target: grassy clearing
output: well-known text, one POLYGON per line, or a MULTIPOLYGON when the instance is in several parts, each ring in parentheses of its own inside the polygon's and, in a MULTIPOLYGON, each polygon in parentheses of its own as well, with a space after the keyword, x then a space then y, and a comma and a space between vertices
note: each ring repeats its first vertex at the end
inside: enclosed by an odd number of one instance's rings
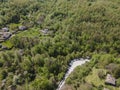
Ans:
POLYGON ((31 29, 21 32, 18 34, 16 35, 21 37, 23 36, 30 37, 36 37, 40 36, 40 30, 37 28, 31 28, 31 29))
POLYGON ((98 72, 101 70, 103 70, 105 72, 107 71, 103 69, 98 69, 94 68, 93 69, 90 75, 87 76, 85 80, 88 82, 93 84, 97 86, 104 85, 104 80, 101 80, 98 76, 98 72))
POLYGON ((96 86, 96 87, 103 86, 110 89, 111 90, 120 90, 120 88, 119 87, 115 87, 107 85, 104 84, 105 80, 106 79, 100 79, 98 76, 99 71, 103 70, 102 71, 104 72, 102 73, 106 73, 106 70, 105 69, 99 69, 93 68, 91 74, 90 74, 85 78, 86 82, 90 83, 96 86))

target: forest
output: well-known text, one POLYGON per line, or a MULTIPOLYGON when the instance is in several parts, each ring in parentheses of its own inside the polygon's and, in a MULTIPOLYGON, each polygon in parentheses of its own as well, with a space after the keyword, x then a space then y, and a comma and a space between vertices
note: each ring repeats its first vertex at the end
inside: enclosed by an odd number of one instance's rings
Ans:
POLYGON ((56 90, 60 82, 63 78, 68 67, 70 61, 76 58, 83 58, 90 57, 91 61, 81 66, 77 67, 66 81, 65 90, 102 90, 108 88, 105 90, 119 90, 120 84, 120 23, 120 0, 0 0, 0 90, 56 90), (116 86, 106 85, 104 81, 107 74, 111 74, 116 80, 116 86), (92 77, 97 77, 93 80, 92 77))

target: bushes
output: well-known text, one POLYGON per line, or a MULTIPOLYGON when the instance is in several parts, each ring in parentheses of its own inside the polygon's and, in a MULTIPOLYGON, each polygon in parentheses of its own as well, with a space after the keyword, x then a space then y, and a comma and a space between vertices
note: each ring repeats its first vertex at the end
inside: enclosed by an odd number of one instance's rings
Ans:
MULTIPOLYGON (((93 62, 97 62, 97 64, 95 66, 99 68, 105 68, 105 66, 115 61, 113 60, 115 59, 112 55, 108 54, 103 55, 102 53, 101 56, 99 55, 96 56, 95 54, 95 59, 97 59, 93 62)), ((94 56, 93 59, 94 60, 94 56)))
POLYGON ((1 74, 0 79, 2 80, 6 78, 7 76, 8 75, 6 70, 1 70, 0 74, 1 72, 0 76, 1 74))
POLYGON ((4 60, 0 59, 0 67, 2 67, 4 63, 4 60))
POLYGON ((105 79, 105 75, 106 75, 104 71, 102 70, 101 69, 98 73, 98 77, 101 79, 105 79))
POLYGON ((120 65, 115 69, 113 74, 115 78, 120 78, 120 65))
POLYGON ((43 57, 39 54, 36 54, 33 60, 33 63, 34 61, 35 65, 44 66, 44 58, 41 58, 43 57))
POLYGON ((117 79, 116 83, 117 81, 117 85, 115 85, 119 87, 120 85, 120 78, 118 79, 117 79))
POLYGON ((15 38, 13 38, 10 40, 11 42, 14 46, 14 47, 22 49, 27 49, 28 48, 29 49, 35 45, 36 44, 38 44, 39 40, 34 38, 24 37, 20 37, 22 38, 15 36, 15 38))
POLYGON ((50 82, 52 81, 50 81, 43 77, 44 78, 38 78, 34 80, 36 81, 32 82, 32 87, 36 90, 55 90, 52 83, 50 82))

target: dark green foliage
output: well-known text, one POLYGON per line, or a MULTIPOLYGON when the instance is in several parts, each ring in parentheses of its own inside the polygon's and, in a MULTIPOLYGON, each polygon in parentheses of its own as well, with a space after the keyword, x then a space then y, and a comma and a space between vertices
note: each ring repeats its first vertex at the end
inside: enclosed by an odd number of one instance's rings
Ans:
POLYGON ((7 76, 7 72, 4 70, 2 70, 1 73, 1 79, 5 79, 7 76))
POLYGON ((101 69, 98 73, 98 77, 101 79, 105 79, 105 72, 102 70, 101 69))
POLYGON ((119 69, 120 66, 120 65, 115 69, 113 75, 114 73, 115 78, 120 78, 120 67, 119 69))
MULTIPOLYGON (((0 0, 0 29, 4 27, 10 28, 10 32, 14 32, 18 30, 18 27, 22 25, 28 27, 28 30, 24 31, 16 32, 16 34, 6 42, 2 43, 4 47, 5 46, 11 47, 10 50, 4 51, 0 51, 0 80, 8 78, 7 83, 10 83, 6 87, 13 84, 12 81, 14 75, 20 76, 17 85, 18 86, 20 85, 21 90, 24 90, 24 87, 29 88, 34 88, 37 90, 55 90, 59 82, 63 77, 67 69, 69 61, 73 59, 82 57, 91 56, 97 53, 99 55, 95 55, 92 59, 92 62, 76 69, 77 72, 74 72, 74 75, 69 77, 71 78, 66 81, 70 84, 74 83, 74 86, 77 88, 81 82, 89 87, 94 90, 94 86, 90 84, 86 83, 83 77, 88 75, 90 73, 91 67, 106 69, 108 66, 108 72, 113 74, 117 78, 119 79, 119 65, 117 65, 118 60, 115 59, 114 56, 118 57, 120 53, 120 0, 0 0), (48 32, 52 32, 50 33, 44 34, 40 31, 45 29, 48 29, 48 32), (13 75, 9 76, 8 73, 12 73, 13 75), (22 53, 20 52, 21 48, 23 51, 22 53), (101 53, 104 54, 101 58, 101 53), (24 86, 25 82, 27 86, 24 86)), ((104 78, 104 76, 100 71, 99 76, 100 78, 104 78)), ((84 85, 80 87, 87 89, 84 85)), ((103 87, 99 86, 100 90, 103 87)))

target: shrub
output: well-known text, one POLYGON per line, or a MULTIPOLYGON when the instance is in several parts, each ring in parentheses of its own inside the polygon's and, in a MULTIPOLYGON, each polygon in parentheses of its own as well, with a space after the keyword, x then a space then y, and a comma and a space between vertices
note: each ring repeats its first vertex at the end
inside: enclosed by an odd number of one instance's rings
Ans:
POLYGON ((116 84, 118 85, 115 85, 119 87, 120 85, 120 78, 118 80, 117 78, 117 83, 116 84))
POLYGON ((120 66, 118 66, 114 71, 114 72, 113 74, 115 78, 120 78, 120 66))
POLYGON ((98 76, 100 79, 104 79, 105 77, 105 72, 103 70, 99 70, 98 75, 98 76))

